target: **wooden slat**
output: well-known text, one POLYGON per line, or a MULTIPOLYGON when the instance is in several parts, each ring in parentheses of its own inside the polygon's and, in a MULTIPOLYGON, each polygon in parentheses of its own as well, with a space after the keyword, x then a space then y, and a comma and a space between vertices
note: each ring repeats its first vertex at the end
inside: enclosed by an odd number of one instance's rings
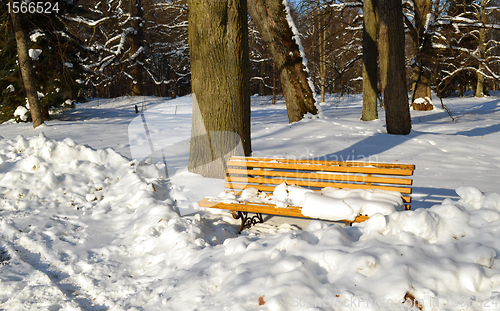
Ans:
MULTIPOLYGON (((241 183, 254 183, 261 185, 265 184, 278 185, 284 182, 290 185, 294 185, 303 187, 307 187, 322 188, 328 187, 347 188, 345 187, 340 187, 337 185, 345 185, 364 186, 368 186, 364 189, 375 189, 372 187, 388 187, 381 185, 377 185, 346 183, 339 183, 327 182, 308 180, 300 180, 280 179, 276 178, 274 179, 256 178, 234 177, 230 177, 226 179, 228 183, 240 182, 241 183)), ((394 190, 393 191, 401 192, 401 189, 405 189, 399 187, 393 186, 394 190)))
POLYGON ((301 208, 291 206, 287 208, 279 208, 274 205, 270 204, 250 203, 226 203, 210 201, 205 199, 198 204, 202 207, 218 208, 220 209, 235 210, 239 211, 257 213, 277 215, 285 216, 309 218, 301 214, 301 208))
POLYGON ((335 174, 313 173, 280 171, 260 170, 251 170, 228 168, 227 172, 230 176, 226 177, 226 181, 230 181, 229 179, 237 178, 230 175, 265 176, 264 177, 265 181, 274 179, 270 177, 293 178, 312 180, 330 180, 350 182, 377 183, 391 184, 410 185, 412 184, 412 179, 404 178, 376 177, 369 177, 365 175, 343 175, 335 174))
MULTIPOLYGON (((304 216, 301 212, 301 207, 289 206, 286 208, 279 208, 274 205, 255 203, 223 203, 210 201, 206 198, 199 202, 199 206, 203 207, 216 208, 228 210, 233 210, 245 212, 257 213, 274 215, 307 218, 311 217, 304 216)), ((366 216, 358 216, 354 222, 361 222, 366 220, 369 218, 366 216)))
POLYGON ((382 168, 368 167, 355 167, 333 166, 329 166, 317 164, 310 164, 312 165, 305 164, 283 163, 250 162, 236 161, 229 161, 227 165, 229 167, 233 166, 240 167, 249 167, 260 168, 279 169, 298 170, 317 171, 332 172, 355 173, 360 173, 384 175, 389 175, 410 176, 413 174, 413 170, 409 169, 382 168))
MULTIPOLYGON (((399 192, 403 194, 411 194, 411 188, 391 186, 366 185, 360 184, 338 183, 328 183, 327 187, 332 187, 346 189, 375 189, 393 191, 399 192)), ((226 183, 225 187, 229 189, 237 189, 256 188, 261 191, 273 192, 275 187, 273 186, 246 184, 226 183)), ((317 187, 321 188, 323 183, 318 183, 318 185, 311 185, 314 183, 310 183, 309 187, 317 187)))
POLYGON ((262 158, 246 157, 232 156, 229 161, 254 162, 283 163, 306 163, 319 164, 329 166, 360 166, 367 167, 390 168, 394 168, 406 170, 414 170, 416 165, 408 164, 391 163, 371 162, 359 162, 335 161, 307 159, 298 159, 300 160, 277 158, 262 158))

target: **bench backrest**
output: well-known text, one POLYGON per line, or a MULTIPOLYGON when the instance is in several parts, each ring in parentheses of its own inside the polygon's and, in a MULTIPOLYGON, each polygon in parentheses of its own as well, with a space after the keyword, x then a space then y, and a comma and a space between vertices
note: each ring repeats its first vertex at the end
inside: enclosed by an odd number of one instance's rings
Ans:
POLYGON ((415 165, 403 164, 328 161, 316 160, 300 160, 240 157, 233 156, 227 163, 226 180, 225 188, 236 190, 242 190, 248 188, 256 188, 263 192, 272 193, 275 187, 283 182, 289 185, 295 185, 315 190, 320 190, 326 187, 362 189, 377 189, 401 192, 408 209, 411 202, 412 178, 401 178, 413 175, 415 165))

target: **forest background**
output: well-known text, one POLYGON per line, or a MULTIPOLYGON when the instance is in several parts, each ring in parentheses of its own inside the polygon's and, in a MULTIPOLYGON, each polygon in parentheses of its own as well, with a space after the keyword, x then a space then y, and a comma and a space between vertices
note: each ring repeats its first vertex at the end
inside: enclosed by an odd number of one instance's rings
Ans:
MULTIPOLYGON (((53 10, 47 14, 22 14, 28 37, 29 52, 33 63, 37 91, 45 119, 49 118, 49 110, 71 105, 75 102, 91 98, 108 98, 129 95, 150 95, 173 98, 191 93, 190 49, 188 39, 188 0, 86 0, 59 2, 49 0, 52 4, 59 3, 57 12, 53 10)), ((488 95, 488 90, 499 90, 500 83, 500 0, 403 0, 405 28, 405 52, 408 92, 415 93, 416 83, 424 77, 430 88, 440 96, 462 95, 472 89, 476 96, 488 95), (422 12, 421 4, 427 4, 426 12, 422 12)), ((323 102, 325 93, 344 95, 363 92, 363 1, 297 0, 290 3, 290 10, 300 34, 314 88, 323 102)), ((12 119, 17 107, 25 105, 26 97, 16 55, 16 40, 6 4, 3 0, 0 12, 0 123, 12 119)), ((268 47, 249 14, 249 38, 251 95, 273 95, 273 102, 282 92, 279 71, 274 64, 268 47)), ((379 94, 379 104, 383 104, 379 94)))

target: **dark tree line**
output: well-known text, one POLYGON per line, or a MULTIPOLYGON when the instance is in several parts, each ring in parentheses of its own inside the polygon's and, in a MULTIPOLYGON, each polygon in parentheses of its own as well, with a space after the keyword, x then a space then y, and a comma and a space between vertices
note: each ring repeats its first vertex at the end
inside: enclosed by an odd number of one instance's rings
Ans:
POLYGON ((82 46, 80 39, 72 34, 65 25, 62 16, 77 8, 63 2, 50 1, 50 12, 39 14, 24 13, 10 1, 11 7, 3 4, 0 10, 0 83, 0 88, 2 95, 0 99, 0 122, 10 119, 18 106, 25 106, 27 98, 29 108, 35 126, 39 125, 50 118, 49 111, 52 107, 58 107, 71 104, 73 100, 83 100, 84 78, 85 73, 82 60, 85 50, 82 46))
MULTIPOLYGON (((405 32, 405 52, 408 92, 412 92, 410 100, 424 103, 430 96, 431 90, 444 96, 472 91, 478 96, 489 90, 498 90, 500 85, 499 67, 500 5, 498 0, 403 0, 405 32)), ((320 0, 302 0, 298 9, 298 14, 306 53, 309 57, 311 74, 317 90, 324 88, 330 93, 359 93, 370 85, 376 85, 374 78, 377 74, 362 73, 365 62, 374 63, 368 59, 377 55, 376 42, 377 38, 379 1, 371 0, 348 0, 344 1, 320 0), (369 53, 363 53, 363 49, 370 49, 369 53)), ((382 97, 374 91, 370 94, 364 93, 364 100, 373 103, 382 97)), ((375 116, 373 108, 363 111, 363 120, 371 119, 367 115, 375 116)))
MULTIPOLYGON (((27 14, 23 23, 27 37, 28 54, 43 51, 36 59, 31 57, 34 79, 43 117, 49 119, 49 109, 84 98, 132 95, 182 96, 192 92, 191 51, 188 41, 188 0, 176 0, 162 2, 147 0, 130 0, 116 1, 81 0, 61 3, 61 11, 53 14, 27 14)), ((388 1, 374 0, 304 0, 284 8, 282 1, 260 0, 246 0, 251 17, 248 28, 250 94, 269 95, 283 94, 287 104, 290 122, 299 120, 307 113, 316 114, 314 92, 321 93, 320 101, 324 101, 326 93, 364 93, 364 107, 361 113, 362 120, 377 119, 378 105, 386 105, 391 101, 385 98, 386 80, 377 64, 385 65, 378 55, 385 55, 378 44, 383 43, 380 33, 384 31, 380 11, 388 1), (290 20, 294 20, 300 34, 295 33, 295 27, 286 27, 290 20), (286 11, 289 16, 272 14, 273 10, 277 12, 286 11), (308 61, 306 69, 301 43, 308 61)), ((482 96, 499 87, 500 39, 498 0, 392 0, 390 5, 402 4, 406 38, 403 42, 406 90, 412 95, 409 99, 416 109, 428 109, 431 89, 443 96, 474 90, 475 96, 482 96)), ((0 41, 4 47, 0 52, 0 85, 2 92, 0 103, 1 120, 8 120, 17 106, 23 106, 28 93, 17 60, 17 46, 11 17, 2 6, 0 41)))
POLYGON ((127 95, 135 96, 140 95, 152 95, 168 97, 174 97, 189 94, 191 90, 188 37, 188 13, 187 0, 174 0, 166 2, 147 0, 105 1, 87 0, 81 0, 80 5, 85 9, 83 14, 75 14, 66 17, 71 28, 77 30, 84 38, 86 47, 89 51, 89 57, 85 60, 89 70, 85 83, 90 86, 87 95, 91 97, 113 97, 127 95))

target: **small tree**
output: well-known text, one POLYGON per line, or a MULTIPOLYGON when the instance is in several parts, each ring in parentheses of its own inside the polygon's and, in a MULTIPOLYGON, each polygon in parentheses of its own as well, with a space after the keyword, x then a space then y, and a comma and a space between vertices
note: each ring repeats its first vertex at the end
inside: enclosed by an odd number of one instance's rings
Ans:
MULTIPOLYGON (((3 94, 9 98, 1 97, 0 102, 0 108, 3 114, 0 118, 3 121, 12 118, 12 114, 18 106, 24 106, 26 97, 31 96, 33 100, 37 100, 42 113, 42 117, 44 121, 50 120, 49 108, 59 107, 71 100, 83 100, 81 94, 83 79, 85 71, 81 64, 82 58, 86 58, 82 42, 77 40, 73 34, 67 28, 63 18, 68 11, 74 10, 76 6, 64 2, 48 2, 43 9, 48 10, 50 3, 51 14, 32 13, 26 14, 18 13, 17 18, 21 25, 17 26, 9 21, 8 6, 0 6, 0 44, 2 48, 0 52, 0 89, 5 92, 5 87, 9 86, 9 92, 3 94), (21 69, 30 71, 33 78, 35 87, 33 95, 29 95, 25 87, 24 76, 19 73, 21 69), (22 49, 26 48, 29 52, 27 58, 31 65, 26 68, 22 69, 28 63, 22 62, 15 63, 16 59, 24 57, 22 53, 17 53, 20 41, 16 40, 23 32, 22 49), (24 28, 15 34, 16 27, 24 28)), ((13 4, 11 14, 16 11, 13 4)), ((23 8, 16 7, 22 12, 23 8)), ((22 6, 28 4, 23 2, 22 6)))
POLYGON ((18 59, 22 77, 24 86, 28 100, 33 124, 34 129, 44 123, 41 110, 36 87, 32 63, 28 51, 28 41, 26 33, 25 24, 22 20, 22 15, 14 13, 14 10, 11 10, 11 14, 12 23, 16 38, 18 59))
POLYGON ((17 43, 12 29, 12 25, 9 21, 10 17, 8 14, 5 14, 1 22, 2 27, 0 27, 0 46, 3 46, 0 50, 0 90, 1 94, 0 99, 0 123, 4 122, 11 119, 15 110, 19 106, 23 106, 26 104, 25 95, 22 91, 24 87, 22 79, 19 79, 19 67, 17 57, 17 43))
POLYGON ((377 104, 378 92, 378 57, 377 39, 378 23, 378 0, 364 0, 363 11, 364 20, 363 27, 363 108, 361 120, 366 121, 374 120, 378 118, 377 104))
POLYGON ((145 46, 143 27, 144 22, 143 17, 143 9, 141 0, 129 0, 130 11, 133 18, 130 23, 132 28, 135 30, 129 37, 130 41, 130 49, 128 53, 128 63, 131 68, 130 72, 132 78, 130 90, 130 96, 138 96, 143 95, 143 76, 144 54, 144 44, 145 46))

